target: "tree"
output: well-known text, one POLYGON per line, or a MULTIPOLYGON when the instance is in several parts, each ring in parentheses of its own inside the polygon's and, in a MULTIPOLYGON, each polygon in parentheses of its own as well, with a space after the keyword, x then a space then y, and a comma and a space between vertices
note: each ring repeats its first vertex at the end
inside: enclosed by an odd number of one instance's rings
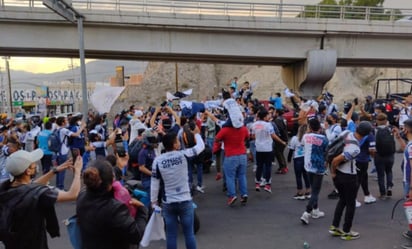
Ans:
MULTIPOLYGON (((339 3, 335 0, 323 0, 317 5, 311 5, 305 6, 305 10, 297 16, 299 17, 310 18, 342 18, 346 19, 377 20, 389 20, 391 13, 385 12, 385 9, 383 7, 384 0, 339 0, 339 3)), ((399 10, 395 10, 396 15, 397 19, 402 17, 399 10)))

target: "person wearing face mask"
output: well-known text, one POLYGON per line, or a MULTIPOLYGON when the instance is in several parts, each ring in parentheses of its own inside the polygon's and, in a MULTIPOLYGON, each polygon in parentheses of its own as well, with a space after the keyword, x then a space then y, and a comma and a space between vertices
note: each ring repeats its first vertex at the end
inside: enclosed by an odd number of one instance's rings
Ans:
POLYGON ((339 135, 342 131, 342 130, 338 121, 339 121, 339 118, 337 114, 336 113, 332 113, 328 115, 327 116, 324 124, 325 132, 326 136, 330 144, 331 143, 339 136, 339 135))
POLYGON ((23 249, 21 248, 44 249, 48 249, 46 230, 52 238, 60 236, 59 225, 55 210, 55 203, 59 202, 75 200, 80 190, 80 172, 82 165, 82 159, 78 157, 73 167, 71 159, 33 181, 38 167, 36 162, 42 158, 43 154, 42 149, 37 149, 31 152, 20 150, 15 152, 8 157, 6 164, 6 169, 12 178, 12 181, 4 181, 0 183, 0 210, 7 210, 3 208, 9 206, 13 206, 13 212, 9 213, 11 221, 6 223, 6 226, 13 224, 4 235, 3 242, 6 248, 23 249), (68 168, 74 169, 74 176, 72 184, 69 191, 60 191, 46 186, 47 182, 58 172, 61 172, 68 168))
MULTIPOLYGON (((61 142, 61 146, 60 150, 57 154, 57 164, 61 164, 67 160, 69 152, 69 138, 77 137, 81 136, 82 132, 85 127, 85 123, 81 124, 79 129, 75 132, 72 131, 68 129, 68 123, 67 118, 63 116, 59 116, 56 121, 57 126, 57 131, 61 142)), ((64 189, 64 185, 65 171, 63 171, 56 174, 56 187, 62 190, 64 189)))

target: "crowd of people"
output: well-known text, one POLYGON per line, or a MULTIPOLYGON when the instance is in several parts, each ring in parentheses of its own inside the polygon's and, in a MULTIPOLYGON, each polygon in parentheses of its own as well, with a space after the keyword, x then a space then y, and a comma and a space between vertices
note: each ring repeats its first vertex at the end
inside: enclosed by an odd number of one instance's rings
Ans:
MULTIPOLYGON (((392 197, 393 178, 392 171, 397 143, 404 152, 404 197, 411 196, 412 121, 411 112, 412 96, 386 102, 375 101, 368 95, 363 102, 357 99, 346 102, 340 109, 333 101, 333 95, 327 92, 315 99, 304 99, 288 89, 269 98, 269 106, 253 97, 253 88, 247 81, 240 87, 235 77, 226 90, 222 90, 221 98, 206 103, 184 101, 185 95, 177 92, 175 100, 169 100, 156 107, 145 108, 133 106, 117 114, 110 124, 106 114, 97 114, 90 111, 87 117, 79 113, 63 116, 41 118, 36 114, 19 121, 1 114, 0 121, 0 215, 11 212, 11 221, 6 232, 0 226, 0 238, 8 248, 47 248, 46 230, 52 238, 60 235, 54 207, 55 202, 77 200, 76 212, 82 236, 83 248, 127 248, 139 242, 144 232, 149 210, 154 206, 161 206, 166 228, 167 249, 177 248, 178 216, 185 236, 186 248, 197 248, 193 227, 194 206, 191 198, 195 192, 206 193, 202 174, 215 166, 217 182, 222 179, 228 207, 235 205, 238 199, 241 205, 248 204, 247 165, 253 165, 255 191, 272 193, 272 174, 288 174, 292 165, 296 181, 296 193, 290 195, 294 200, 308 200, 307 206, 300 218, 303 224, 308 225, 311 219, 317 219, 325 216, 318 202, 324 176, 332 177, 334 188, 329 198, 339 198, 328 233, 350 241, 361 236, 351 228, 355 214, 358 190, 362 187, 365 205, 378 201, 368 189, 368 168, 372 161, 377 173, 380 200, 392 197), (132 198, 126 203, 116 199, 116 192, 129 179, 140 180, 144 191, 149 195, 150 203, 146 204, 132 198), (286 101, 290 101, 296 115, 292 118, 298 128, 289 127, 283 115, 286 101), (340 139, 344 142, 343 152, 328 161, 326 155, 331 145, 340 139), (73 172, 72 184, 67 188, 66 170, 73 172), (82 177, 85 188, 80 192, 82 177), (340 224, 345 209, 343 228, 340 224), (6 212, 7 207, 13 207, 13 211, 6 212), (43 173, 36 178, 38 171, 43 173)), ((412 231, 407 231, 404 236, 412 239, 412 231)))

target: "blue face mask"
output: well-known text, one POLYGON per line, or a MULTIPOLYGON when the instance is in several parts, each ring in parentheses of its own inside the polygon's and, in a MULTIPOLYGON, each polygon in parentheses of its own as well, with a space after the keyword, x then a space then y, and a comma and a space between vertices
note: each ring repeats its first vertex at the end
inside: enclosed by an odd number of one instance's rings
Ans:
POLYGON ((133 119, 132 118, 132 117, 129 113, 127 116, 128 121, 129 120, 133 119))

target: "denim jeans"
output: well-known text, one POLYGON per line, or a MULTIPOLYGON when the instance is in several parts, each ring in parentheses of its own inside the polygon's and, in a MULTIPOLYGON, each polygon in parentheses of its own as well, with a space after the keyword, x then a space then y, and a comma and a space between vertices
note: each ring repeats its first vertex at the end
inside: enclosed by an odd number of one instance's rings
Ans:
MULTIPOLYGON (((213 148, 214 140, 214 138, 208 138, 210 137, 206 138, 206 144, 211 148, 213 148)), ((216 160, 216 156, 214 153, 212 156, 212 160, 216 160)))
POLYGON ((308 172, 309 182, 310 180, 311 192, 311 197, 306 208, 306 212, 310 213, 313 209, 317 209, 318 207, 318 198, 320 191, 323 179, 323 175, 316 174, 314 173, 308 172))
POLYGON ((293 158, 295 176, 296 180, 297 188, 298 190, 302 190, 303 188, 302 177, 303 179, 305 184, 305 188, 308 189, 310 188, 310 184, 308 175, 304 167, 304 157, 293 158))
POLYGON ((228 192, 228 197, 232 197, 236 196, 236 180, 238 180, 239 189, 241 196, 247 196, 247 181, 246 176, 247 158, 246 154, 242 154, 244 155, 226 156, 223 163, 225 179, 226 179, 226 184, 228 192))
POLYGON ((147 177, 142 177, 141 182, 142 182, 143 190, 148 194, 149 198, 150 201, 150 194, 151 178, 147 177))
POLYGON ((197 186, 203 186, 203 164, 201 163, 196 163, 195 165, 194 159, 195 158, 187 158, 188 166, 189 182, 190 186, 193 186, 193 171, 194 167, 196 164, 197 176, 197 186))
POLYGON ((177 242, 178 224, 180 221, 185 238, 186 249, 196 249, 196 241, 194 233, 194 207, 192 201, 184 201, 184 202, 165 204, 163 204, 162 214, 165 220, 166 230, 166 239, 167 249, 177 249, 177 242))
MULTIPOLYGON (((65 174, 65 170, 56 174, 56 187, 61 190, 64 190, 64 184, 65 174)), ((57 159, 57 164, 60 165, 66 161, 67 159, 67 154, 65 155, 58 155, 56 161, 57 159)))
POLYGON ((375 159, 375 163, 378 179, 379 190, 381 195, 386 195, 386 192, 387 188, 392 188, 393 186, 393 176, 392 169, 394 162, 394 155, 384 156, 380 156, 376 153, 375 159), (386 187, 385 184, 385 174, 386 176, 386 187))

